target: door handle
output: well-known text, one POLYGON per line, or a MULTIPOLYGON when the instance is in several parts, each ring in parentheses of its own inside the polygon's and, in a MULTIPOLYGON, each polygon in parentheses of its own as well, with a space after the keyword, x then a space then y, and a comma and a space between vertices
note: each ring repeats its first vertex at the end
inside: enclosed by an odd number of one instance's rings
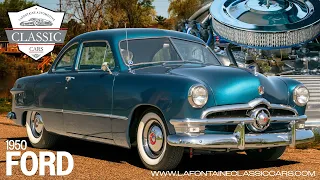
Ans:
POLYGON ((68 82, 72 80, 76 78, 75 77, 67 76, 66 79, 67 83, 68 82))

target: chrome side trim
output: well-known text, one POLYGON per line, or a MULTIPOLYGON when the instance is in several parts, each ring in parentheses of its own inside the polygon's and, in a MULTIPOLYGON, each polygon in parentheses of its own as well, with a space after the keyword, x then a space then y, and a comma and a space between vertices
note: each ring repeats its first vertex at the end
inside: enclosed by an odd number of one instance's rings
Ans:
POLYGON ((220 112, 228 111, 233 110, 231 111, 242 110, 249 110, 253 109, 257 106, 262 104, 267 106, 269 110, 270 109, 282 109, 286 110, 291 111, 296 115, 299 113, 293 108, 289 106, 280 104, 271 104, 270 102, 263 98, 258 98, 256 99, 255 99, 246 104, 242 104, 226 105, 218 106, 209 108, 203 111, 202 116, 201 114, 201 119, 204 119, 209 115, 213 113, 220 112))
POLYGON ((112 118, 116 119, 127 120, 128 118, 123 116, 119 116, 110 114, 94 113, 90 112, 74 111, 68 110, 64 110, 63 113, 70 114, 79 115, 90 116, 99 117, 112 118))
POLYGON ((71 114, 79 115, 90 116, 100 117, 111 118, 123 120, 128 120, 128 118, 124 116, 121 116, 109 114, 97 113, 88 112, 76 111, 66 110, 60 109, 48 108, 30 107, 18 106, 15 108, 25 110, 39 111, 50 112, 62 113, 71 114))
POLYGON ((62 109, 46 108, 35 107, 31 106, 33 107, 19 106, 14 107, 17 109, 26 110, 38 111, 51 112, 63 113, 63 110, 62 109))

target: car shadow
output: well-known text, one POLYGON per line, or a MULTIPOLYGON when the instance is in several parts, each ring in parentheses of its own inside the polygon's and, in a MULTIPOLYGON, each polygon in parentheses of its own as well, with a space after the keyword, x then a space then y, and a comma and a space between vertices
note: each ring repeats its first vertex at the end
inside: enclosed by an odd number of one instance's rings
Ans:
MULTIPOLYGON (((279 159, 280 160, 269 162, 261 162, 250 160, 245 154, 233 153, 220 153, 209 155, 197 155, 190 158, 186 152, 183 158, 181 164, 175 169, 182 173, 186 171, 229 171, 248 170, 266 168, 274 167, 278 167, 300 163, 297 161, 291 161, 279 159)), ((126 162, 136 167, 145 168, 139 157, 138 153, 136 148, 130 149, 123 148, 111 145, 104 144, 76 139, 67 137, 60 137, 59 142, 56 146, 50 149, 54 151, 66 151, 73 155, 81 156, 113 162, 120 163, 126 162)), ((28 144, 28 147, 32 147, 27 137, 20 137, 18 138, 7 138, 10 140, 26 140, 28 144)))

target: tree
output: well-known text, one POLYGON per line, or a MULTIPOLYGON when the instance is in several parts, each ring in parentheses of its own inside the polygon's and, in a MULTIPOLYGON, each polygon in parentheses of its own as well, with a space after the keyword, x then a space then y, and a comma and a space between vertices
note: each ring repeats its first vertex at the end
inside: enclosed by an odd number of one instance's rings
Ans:
POLYGON ((164 24, 166 20, 166 18, 162 16, 156 16, 155 20, 156 20, 159 25, 164 25, 164 24))
POLYGON ((133 28, 140 27, 147 27, 151 25, 154 20, 156 13, 153 6, 152 5, 153 0, 109 0, 106 8, 107 16, 106 21, 107 21, 110 28, 115 28, 124 27, 125 22, 126 23, 128 28, 129 27, 133 28))
POLYGON ((19 0, 5 0, 2 2, 0 2, 0 31, 3 31, 5 27, 6 28, 11 28, 11 24, 10 21, 8 14, 8 12, 17 12, 30 7, 31 7, 38 4, 37 3, 33 1, 19 0))
POLYGON ((103 25, 103 20, 105 17, 104 7, 106 4, 107 0, 65 0, 63 7, 65 7, 64 9, 69 16, 69 19, 75 19, 85 25, 85 31, 89 31, 102 29, 103 25))
POLYGON ((169 15, 170 13, 170 18, 174 18, 176 22, 180 21, 181 20, 185 20, 189 18, 194 13, 201 8, 201 4, 206 0, 170 0, 170 4, 168 9, 169 15))

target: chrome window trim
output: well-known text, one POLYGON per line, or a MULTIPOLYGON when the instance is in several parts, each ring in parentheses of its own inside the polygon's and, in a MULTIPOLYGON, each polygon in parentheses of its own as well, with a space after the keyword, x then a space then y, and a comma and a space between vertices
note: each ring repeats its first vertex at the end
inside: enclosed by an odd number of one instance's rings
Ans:
MULTIPOLYGON (((85 40, 87 41, 82 41, 79 48, 79 53, 77 55, 75 66, 75 71, 97 71, 97 69, 93 70, 87 69, 83 70, 79 69, 80 61, 81 56, 83 48, 83 44, 87 43, 98 42, 105 42, 106 44, 106 51, 108 46, 110 49, 111 50, 111 47, 108 41, 106 40, 85 40)), ((114 62, 115 60, 114 55, 112 51, 111 51, 113 56, 114 62)), ((104 56, 104 60, 105 60, 106 54, 105 52, 104 56)))
POLYGON ((64 110, 62 109, 48 108, 32 107, 18 106, 17 105, 16 109, 27 110, 36 111, 51 112, 62 113, 78 115, 90 116, 99 117, 111 118, 123 120, 128 120, 128 118, 124 116, 113 115, 111 114, 96 113, 90 112, 78 111, 64 110))
MULTIPOLYGON (((56 60, 56 62, 51 70, 51 72, 56 73, 61 73, 56 71, 56 67, 59 63, 60 62, 62 57, 64 56, 66 51, 68 50, 73 46, 77 44, 78 44, 77 50, 76 53, 77 54, 75 58, 76 58, 73 63, 72 66, 73 69, 73 66, 77 59, 78 54, 77 53, 79 49, 79 42, 74 42, 76 43, 73 43, 67 48, 62 52, 61 51, 61 55, 60 55, 58 60, 56 60)), ((69 71, 61 71, 62 73, 64 72, 68 72, 72 71, 72 69, 69 71)))

